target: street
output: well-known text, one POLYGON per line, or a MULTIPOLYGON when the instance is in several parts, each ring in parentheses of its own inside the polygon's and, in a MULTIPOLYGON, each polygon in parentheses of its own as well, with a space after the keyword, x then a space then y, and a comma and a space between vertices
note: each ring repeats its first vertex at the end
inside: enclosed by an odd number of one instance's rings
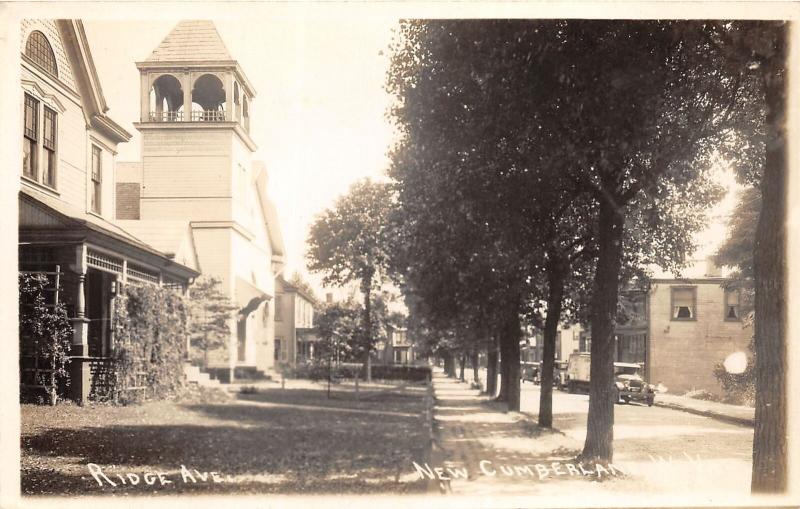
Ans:
POLYGON ((540 429, 536 423, 540 391, 539 387, 527 382, 522 385, 521 412, 505 412, 505 404, 492 401, 464 383, 446 377, 440 372, 434 372, 435 404, 434 413, 436 438, 432 461, 455 472, 461 467, 466 475, 453 477, 444 488, 455 494, 487 495, 501 490, 504 494, 561 498, 568 493, 580 493, 582 498, 621 495, 646 497, 652 503, 652 497, 673 497, 677 486, 685 493, 718 503, 734 500, 749 493, 753 429, 749 427, 725 423, 710 418, 671 409, 637 404, 615 405, 614 448, 613 464, 621 473, 600 471, 572 475, 576 457, 584 445, 589 398, 587 394, 570 394, 556 389, 553 394, 554 429, 540 429))
MULTIPOLYGON (((688 454, 693 460, 740 459, 749 462, 752 452, 752 428, 727 423, 705 417, 656 406, 648 407, 642 404, 616 404, 615 409, 614 443, 615 461, 650 461, 654 459, 667 459, 672 456, 673 461, 680 459, 686 460, 688 454)), ((553 389, 554 427, 574 439, 582 442, 585 437, 589 398, 587 394, 570 394, 564 391, 553 389)), ((521 411, 537 415, 540 395, 539 386, 526 381, 522 384, 521 399, 521 411)))

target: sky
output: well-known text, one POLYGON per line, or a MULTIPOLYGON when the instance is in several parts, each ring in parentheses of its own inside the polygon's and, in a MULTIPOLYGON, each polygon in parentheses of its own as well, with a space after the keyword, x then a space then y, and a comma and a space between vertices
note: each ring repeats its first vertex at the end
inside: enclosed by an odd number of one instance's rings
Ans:
MULTIPOLYGON (((287 274, 304 269, 305 239, 316 214, 333 205, 335 199, 362 177, 379 177, 388 167, 387 153, 393 138, 391 125, 385 117, 390 99, 383 87, 389 61, 387 51, 397 20, 388 17, 373 19, 310 16, 306 13, 295 12, 248 19, 212 19, 230 54, 236 59, 255 88, 257 94, 251 104, 251 135, 258 148, 254 158, 266 162, 269 174, 269 193, 276 205, 287 252, 287 274)), ((84 25, 112 118, 135 136, 130 142, 120 145, 117 161, 136 161, 140 159, 140 138, 132 123, 139 119, 139 73, 133 62, 145 60, 179 20, 175 19, 133 21, 84 20, 84 25)), ((310 279, 319 288, 319 279, 312 275, 310 279)))
MULTIPOLYGON (((392 98, 383 89, 389 62, 389 46, 398 23, 397 16, 380 12, 370 15, 353 16, 338 12, 270 6, 248 17, 221 16, 212 18, 230 54, 237 60, 256 89, 256 96, 251 104, 251 135, 258 147, 255 158, 266 162, 270 177, 269 192, 276 205, 286 246, 287 276, 298 270, 323 294, 321 278, 304 270, 305 240, 314 217, 327 208, 356 181, 364 177, 378 177, 388 168, 387 153, 393 141, 393 131, 386 114, 392 98)), ((139 74, 133 62, 145 60, 181 18, 171 17, 162 19, 132 20, 84 20, 87 36, 112 117, 135 135, 129 143, 120 145, 117 161, 136 161, 140 159, 140 138, 132 123, 139 118, 139 74)), ((726 236, 726 223, 735 203, 736 186, 731 172, 719 171, 718 180, 732 191, 711 212, 712 224, 697 236, 699 250, 689 258, 701 260, 713 253, 726 236)), ((338 298, 349 292, 336 292, 338 298)), ((703 262, 695 270, 705 269, 703 262)))

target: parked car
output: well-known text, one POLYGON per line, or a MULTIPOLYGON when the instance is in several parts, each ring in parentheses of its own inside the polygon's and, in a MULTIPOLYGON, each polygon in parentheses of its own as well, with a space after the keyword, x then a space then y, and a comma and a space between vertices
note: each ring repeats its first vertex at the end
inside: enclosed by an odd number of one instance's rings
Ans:
POLYGON ((566 377, 566 383, 568 391, 572 393, 582 390, 588 391, 590 379, 590 354, 576 352, 571 354, 568 361, 566 377))
POLYGON ((539 369, 539 363, 535 362, 524 362, 524 361, 520 363, 520 377, 522 382, 529 381, 529 382, 538 383, 539 369))
POLYGON ((562 360, 556 361, 554 372, 554 385, 561 390, 565 390, 567 385, 567 373, 568 361, 562 360))
MULTIPOLYGON (((568 361, 555 360, 553 370, 553 386, 557 388, 564 388, 566 384, 566 372, 568 361)), ((534 381, 535 384, 540 384, 543 364, 543 360, 538 363, 538 374, 534 381)))
POLYGON ((646 383, 641 375, 642 364, 630 363, 614 362, 615 392, 615 402, 619 402, 620 398, 624 403, 630 403, 630 401, 639 401, 644 402, 649 406, 653 406, 655 395, 655 386, 646 383))

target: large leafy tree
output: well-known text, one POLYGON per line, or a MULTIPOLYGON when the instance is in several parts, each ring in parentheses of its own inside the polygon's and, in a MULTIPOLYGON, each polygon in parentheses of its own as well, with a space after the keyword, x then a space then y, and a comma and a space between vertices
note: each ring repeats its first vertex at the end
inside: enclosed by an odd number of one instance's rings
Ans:
POLYGON ((374 344, 371 304, 373 290, 383 279, 387 263, 387 242, 386 238, 388 218, 392 197, 388 185, 366 179, 353 184, 346 195, 339 198, 332 208, 325 211, 317 217, 309 232, 307 257, 309 270, 323 273, 325 283, 342 286, 354 281, 359 282, 363 298, 363 325, 364 361, 367 367, 367 379, 371 381, 371 370, 370 353, 374 344))
MULTIPOLYGON (((752 263, 754 287, 756 403, 753 453, 752 490, 756 492, 785 492, 788 483, 787 462, 787 423, 785 306, 786 248, 786 128, 785 124, 787 87, 786 66, 788 47, 787 26, 785 22, 762 21, 749 23, 715 23, 708 26, 707 37, 715 49, 725 54, 730 73, 738 76, 745 83, 752 85, 744 96, 755 113, 749 116, 753 144, 761 149, 756 165, 736 168, 742 182, 758 187, 762 201, 754 234, 752 263)), ((747 267, 747 257, 743 258, 743 272, 747 267)))
MULTIPOLYGON (((396 178, 413 190, 446 189, 414 203, 439 233, 429 237, 443 236, 465 217, 491 231, 483 237, 480 228, 469 229, 487 257, 503 269, 505 256, 523 261, 524 282, 537 283, 539 300, 561 286, 552 276, 577 271, 570 257, 582 252, 597 260, 589 293, 592 297, 589 313, 593 333, 592 390, 587 438, 582 458, 609 462, 612 454, 613 404, 611 387, 613 354, 611 345, 619 286, 644 262, 660 262, 666 268, 678 268, 691 243, 686 240, 702 223, 703 209, 719 196, 706 171, 721 152, 740 153, 743 161, 751 154, 736 136, 739 80, 722 67, 724 56, 713 48, 701 23, 556 21, 542 22, 407 22, 403 28, 404 41, 396 47, 389 88, 401 99, 395 111, 405 136, 395 157, 396 178)), ((555 295, 548 307, 552 330, 559 314, 555 295)), ((442 260, 440 267, 465 266, 442 260)), ((515 274, 509 271, 495 269, 497 274, 515 274)), ((537 291, 526 299, 536 302, 537 291)))

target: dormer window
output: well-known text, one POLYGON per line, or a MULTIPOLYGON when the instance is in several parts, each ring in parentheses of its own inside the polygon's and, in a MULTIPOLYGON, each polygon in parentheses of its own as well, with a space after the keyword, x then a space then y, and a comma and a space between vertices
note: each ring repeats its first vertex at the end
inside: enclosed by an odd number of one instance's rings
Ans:
POLYGON ((33 61, 41 69, 54 77, 58 77, 56 61, 54 53, 50 44, 42 32, 38 31, 33 31, 29 36, 26 43, 25 55, 33 61))

